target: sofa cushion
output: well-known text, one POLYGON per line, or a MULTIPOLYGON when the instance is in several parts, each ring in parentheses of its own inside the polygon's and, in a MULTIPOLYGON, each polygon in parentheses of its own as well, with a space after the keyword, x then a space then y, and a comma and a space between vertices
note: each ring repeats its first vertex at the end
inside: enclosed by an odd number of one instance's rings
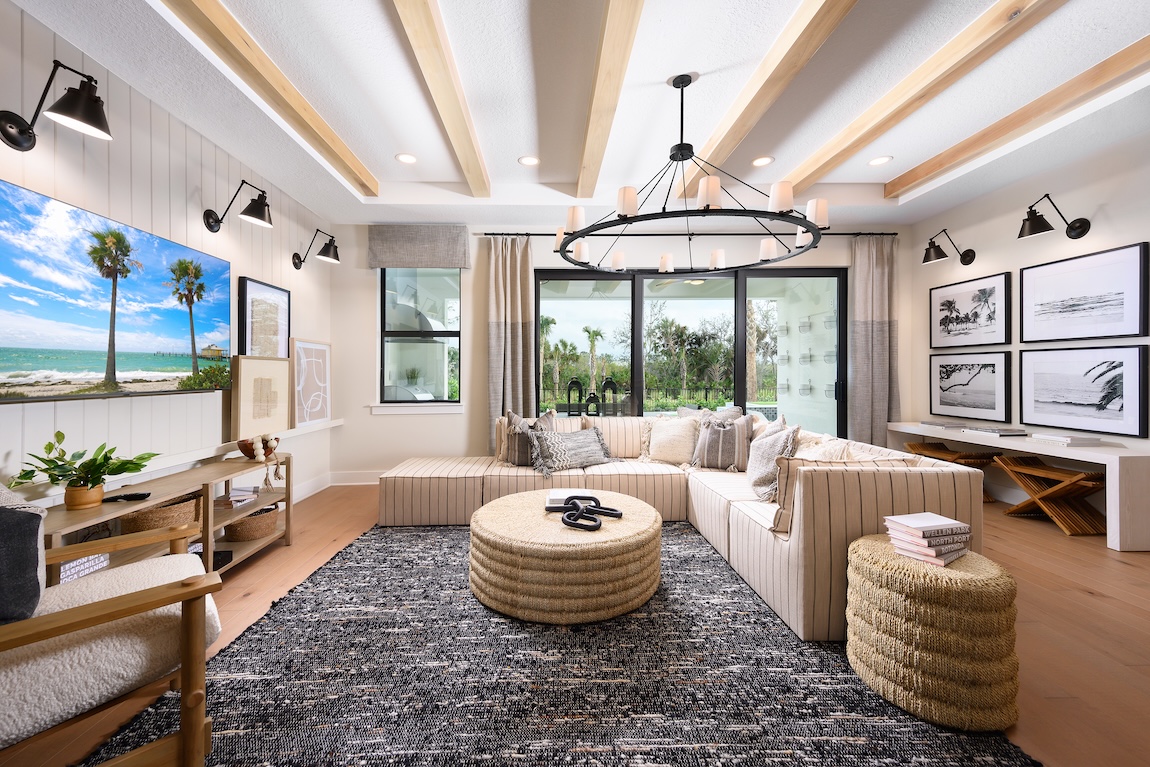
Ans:
POLYGON ((688 511, 688 520, 725 560, 729 554, 729 515, 731 503, 740 500, 758 500, 746 473, 695 470, 688 473, 687 483, 690 505, 688 511))
POLYGON ((742 472, 746 471, 754 417, 748 415, 732 420, 711 417, 700 420, 699 433, 691 464, 696 467, 742 472))
POLYGON ((25 502, 23 498, 4 487, 0 487, 0 547, 0 624, 27 619, 31 617, 39 602, 45 587, 44 529, 45 509, 25 502))
POLYGON ((780 533, 789 533, 791 515, 793 508, 795 491, 799 474, 799 469, 811 466, 820 467, 912 467, 918 465, 918 461, 911 455, 906 458, 877 458, 857 460, 822 460, 793 457, 778 457, 777 462, 777 501, 780 507, 771 530, 780 533))
MULTIPOLYGON (((385 526, 428 525, 467 525, 474 511, 484 503, 484 475, 496 462, 492 456, 471 457, 442 456, 409 459, 381 474, 379 493, 379 525, 385 526)), ((511 467, 508 463, 503 465, 535 475, 530 467, 511 467)))
POLYGON ((655 507, 666 521, 682 521, 687 519, 688 502, 687 497, 687 472, 677 466, 652 462, 643 462, 636 459, 630 459, 590 466, 585 469, 585 487, 592 491, 605 490, 623 493, 639 499, 655 507))
POLYGON ((529 433, 535 445, 534 468, 547 477, 556 471, 585 467, 608 462, 612 457, 598 428, 565 434, 543 431, 529 433))
POLYGON ((757 438, 750 444, 747 473, 757 496, 761 500, 770 502, 775 500, 778 468, 776 458, 793 456, 802 427, 794 426, 774 434, 757 438))
POLYGON ((689 464, 693 457, 699 429, 699 418, 661 418, 653 421, 651 427, 648 453, 650 460, 677 465, 689 464))
POLYGON ((640 457, 642 453, 644 428, 652 419, 634 416, 610 417, 582 416, 582 429, 599 428, 611 455, 617 458, 631 459, 640 457))
POLYGON ((482 500, 471 509, 472 512, 480 506, 500 497, 515 493, 537 490, 557 488, 586 488, 585 470, 581 468, 553 472, 548 478, 531 467, 519 467, 504 463, 492 463, 483 473, 481 490, 482 500))

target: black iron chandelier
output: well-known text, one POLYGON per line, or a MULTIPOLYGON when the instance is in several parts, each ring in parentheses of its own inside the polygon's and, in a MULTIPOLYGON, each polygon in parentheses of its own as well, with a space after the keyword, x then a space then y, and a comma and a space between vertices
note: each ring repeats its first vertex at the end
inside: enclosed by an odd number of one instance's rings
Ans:
POLYGON ((775 263, 792 258, 817 247, 825 229, 829 228, 827 200, 814 198, 808 202, 805 214, 794 209, 792 184, 785 181, 772 184, 769 195, 695 154, 693 146, 683 138, 684 90, 695 78, 689 74, 675 76, 670 84, 680 92, 680 141, 670 148, 669 161, 641 188, 626 186, 619 190, 616 210, 588 225, 583 206, 569 207, 566 226, 557 230, 555 249, 567 262, 579 267, 596 271, 647 274, 691 274, 718 273, 775 263), (627 268, 624 253, 613 248, 620 238, 639 236, 684 236, 687 244, 685 255, 665 252, 660 255, 658 268, 627 268), (728 266, 724 249, 711 250, 705 264, 696 264, 691 242, 697 236, 727 236, 732 235, 762 234, 757 259, 728 266), (752 231, 722 232, 693 228, 692 221, 706 218, 750 219, 758 228, 752 231), (749 209, 721 184, 723 176, 767 199, 766 209, 749 209), (694 207, 685 193, 679 194, 682 207, 671 199, 677 183, 681 192, 686 182, 686 165, 689 161, 703 172, 694 207), (636 232, 628 230, 635 225, 674 219, 683 220, 685 231, 636 232), (588 240, 590 236, 615 237, 599 259, 592 259, 588 240), (779 233, 788 230, 795 232, 793 246, 788 246, 779 233))

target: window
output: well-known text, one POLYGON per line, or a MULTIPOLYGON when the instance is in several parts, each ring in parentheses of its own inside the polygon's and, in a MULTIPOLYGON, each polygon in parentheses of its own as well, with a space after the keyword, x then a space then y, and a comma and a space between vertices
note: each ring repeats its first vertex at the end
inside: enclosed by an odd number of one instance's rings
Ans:
POLYGON ((460 269, 415 269, 391 268, 382 270, 383 301, 382 314, 382 364, 380 376, 380 401, 384 403, 443 402, 458 402, 460 387, 460 269))

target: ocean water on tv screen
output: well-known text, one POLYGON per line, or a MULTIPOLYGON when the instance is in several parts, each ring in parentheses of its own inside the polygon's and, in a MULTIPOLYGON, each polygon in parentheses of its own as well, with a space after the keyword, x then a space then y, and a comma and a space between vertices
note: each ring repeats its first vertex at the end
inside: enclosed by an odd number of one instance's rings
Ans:
MULTIPOLYGON (((107 358, 106 350, 83 350, 43 349, 0 347, 0 383, 10 385, 37 383, 97 381, 103 379, 107 358)), ((161 380, 181 378, 191 374, 192 360, 189 354, 141 352, 116 352, 117 379, 121 381, 134 380, 161 380)))

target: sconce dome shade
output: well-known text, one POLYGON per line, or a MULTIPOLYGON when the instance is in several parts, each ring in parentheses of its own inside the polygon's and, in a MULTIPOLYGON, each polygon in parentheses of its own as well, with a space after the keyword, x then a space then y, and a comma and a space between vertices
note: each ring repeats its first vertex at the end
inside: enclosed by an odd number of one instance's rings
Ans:
POLYGON ((337 246, 332 236, 327 243, 323 245, 317 253, 316 258, 332 263, 340 263, 337 246))
POLYGON ((1049 223, 1045 217, 1032 208, 1029 208, 1018 235, 1019 239, 1053 231, 1054 227, 1049 223))
POLYGON ((265 193, 260 192, 258 196, 252 199, 249 203, 238 215, 242 218, 253 224, 267 228, 273 228, 270 210, 265 193))
POLYGON ((924 264, 940 261, 949 258, 941 247, 937 245, 932 238, 928 244, 924 252, 924 256, 922 262, 924 264))
POLYGON ((112 136, 104 109, 104 102, 96 93, 96 86, 91 82, 86 80, 81 82, 78 88, 67 88, 64 95, 49 108, 43 112, 44 116, 86 135, 105 140, 111 140, 112 136))

